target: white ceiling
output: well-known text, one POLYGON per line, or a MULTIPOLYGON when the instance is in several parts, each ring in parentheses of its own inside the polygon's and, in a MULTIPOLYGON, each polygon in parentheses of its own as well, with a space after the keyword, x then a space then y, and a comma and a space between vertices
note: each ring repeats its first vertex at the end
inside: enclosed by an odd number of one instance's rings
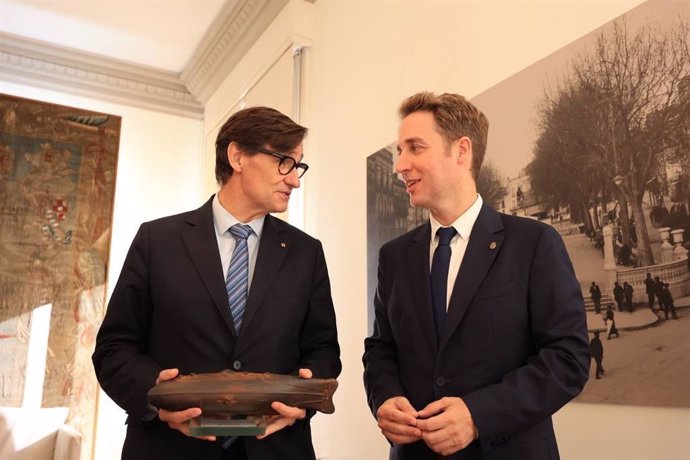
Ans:
POLYGON ((192 57, 202 39, 225 3, 237 3, 238 0, 0 0, 0 31, 11 34, 102 56, 174 72, 181 72, 192 57))
POLYGON ((0 0, 0 80, 110 100, 196 118, 203 117, 203 105, 285 6, 289 0, 0 0))

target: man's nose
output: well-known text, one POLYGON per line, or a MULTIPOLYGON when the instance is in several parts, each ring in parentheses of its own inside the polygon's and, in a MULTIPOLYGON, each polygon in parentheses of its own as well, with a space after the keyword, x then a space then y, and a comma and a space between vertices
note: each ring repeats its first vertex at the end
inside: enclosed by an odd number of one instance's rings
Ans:
POLYGON ((401 174, 409 169, 409 165, 404 154, 400 153, 399 153, 395 161, 394 168, 395 166, 395 171, 399 174, 401 174))
POLYGON ((300 186, 300 181, 298 169, 294 168, 290 173, 286 175, 284 180, 286 184, 287 184, 294 188, 299 188, 300 186))

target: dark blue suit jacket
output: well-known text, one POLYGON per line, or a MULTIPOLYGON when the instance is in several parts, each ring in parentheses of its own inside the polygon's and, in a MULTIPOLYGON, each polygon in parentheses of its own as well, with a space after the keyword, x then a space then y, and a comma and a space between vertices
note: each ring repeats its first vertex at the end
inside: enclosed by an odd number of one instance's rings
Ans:
MULTIPOLYGON (((479 432, 479 439, 450 459, 550 460, 559 458, 550 416, 580 392, 588 378, 589 358, 585 310, 581 290, 562 240, 553 227, 528 219, 500 214, 484 204, 473 228, 465 255, 451 295, 445 326, 439 337, 435 331, 431 302, 429 275, 430 224, 423 225, 385 244, 380 250, 374 333, 365 340, 364 379, 370 407, 374 415, 383 402, 394 396, 406 396, 417 410, 444 396, 460 396, 468 406, 479 432)), ((421 440, 415 444, 391 446, 391 460, 423 460, 437 457, 421 440)))
MULTIPOLYGON (((146 393, 154 384, 161 369, 178 368, 182 374, 212 372, 228 369, 257 372, 296 373, 299 368, 310 368, 316 378, 336 378, 341 369, 334 311, 324 255, 319 241, 278 219, 266 215, 240 336, 235 334, 213 222, 211 199, 198 210, 145 223, 140 228, 131 246, 99 332, 93 359, 98 379, 105 392, 128 413, 128 427, 123 453, 124 459, 219 459, 222 439, 214 443, 187 437, 161 422, 142 423, 146 406, 146 393)), ((261 441, 251 437, 243 439, 248 459, 314 459, 308 419, 304 419, 261 441)))

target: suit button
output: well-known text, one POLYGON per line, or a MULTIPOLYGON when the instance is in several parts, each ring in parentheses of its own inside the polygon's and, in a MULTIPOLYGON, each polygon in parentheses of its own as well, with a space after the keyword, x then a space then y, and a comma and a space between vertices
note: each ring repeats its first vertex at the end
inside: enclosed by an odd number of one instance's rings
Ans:
POLYGON ((438 377, 436 380, 436 385, 439 387, 444 387, 447 382, 447 380, 443 377, 438 377))
POLYGON ((235 371, 239 371, 241 369, 242 365, 240 361, 239 360, 235 360, 232 364, 232 366, 235 371))

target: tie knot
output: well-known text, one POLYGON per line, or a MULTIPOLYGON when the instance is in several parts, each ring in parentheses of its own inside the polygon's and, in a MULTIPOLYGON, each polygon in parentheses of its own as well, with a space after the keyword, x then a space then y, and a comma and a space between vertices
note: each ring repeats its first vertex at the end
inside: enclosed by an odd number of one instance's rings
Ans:
POLYGON ((229 230, 232 236, 236 239, 241 239, 246 240, 252 232, 252 228, 248 225, 238 224, 234 224, 236 225, 231 226, 229 230))
POLYGON ((437 234, 439 237, 439 245, 449 245, 451 240, 457 232, 454 227, 442 227, 437 230, 437 234))

